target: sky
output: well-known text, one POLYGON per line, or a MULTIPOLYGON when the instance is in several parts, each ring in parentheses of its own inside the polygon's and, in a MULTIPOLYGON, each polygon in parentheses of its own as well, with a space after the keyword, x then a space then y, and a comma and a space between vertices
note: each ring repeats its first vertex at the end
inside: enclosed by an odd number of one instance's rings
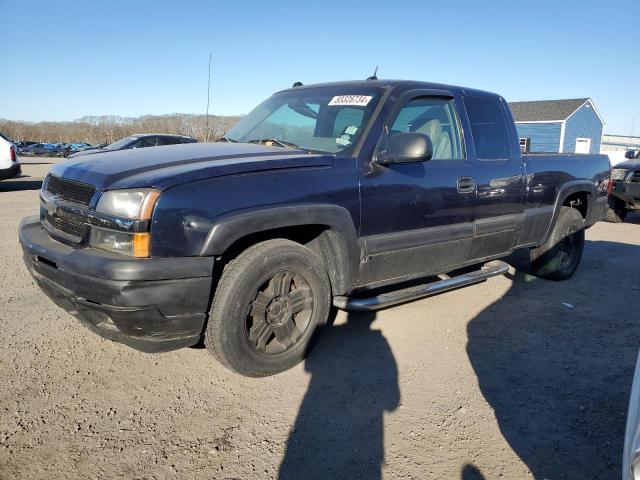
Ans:
POLYGON ((206 109, 208 58, 212 53, 211 113, 222 115, 244 114, 272 93, 299 81, 310 83, 367 78, 379 64, 378 77, 430 81, 495 91, 511 101, 591 97, 605 122, 605 134, 640 135, 640 0, 468 1, 293 1, 232 2, 200 1, 60 1, 0 0, 0 118, 31 121, 72 120, 88 115, 140 116, 145 114, 204 113, 206 109))

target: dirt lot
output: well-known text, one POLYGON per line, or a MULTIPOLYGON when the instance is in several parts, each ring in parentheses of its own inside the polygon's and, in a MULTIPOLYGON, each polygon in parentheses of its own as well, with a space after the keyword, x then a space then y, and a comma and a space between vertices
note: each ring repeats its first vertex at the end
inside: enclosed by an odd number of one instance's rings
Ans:
POLYGON ((154 355, 144 354, 95 336, 41 294, 23 266, 16 230, 21 217, 36 212, 39 183, 54 159, 33 159, 24 166, 25 178, 0 183, 0 478, 196 478, 237 479, 254 478, 387 478, 450 479, 538 478, 619 479, 627 401, 640 338, 640 216, 630 216, 625 225, 599 224, 589 230, 582 264, 574 278, 561 284, 528 277, 522 255, 512 257, 510 274, 479 285, 369 315, 339 314, 332 329, 325 331, 307 362, 277 377, 250 380, 225 371, 201 348, 154 355))

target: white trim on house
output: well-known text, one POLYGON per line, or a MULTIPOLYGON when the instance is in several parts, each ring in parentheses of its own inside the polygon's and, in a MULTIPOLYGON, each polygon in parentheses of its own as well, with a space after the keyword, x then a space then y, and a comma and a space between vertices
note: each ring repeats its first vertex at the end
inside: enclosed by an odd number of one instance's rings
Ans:
POLYGON ((563 153, 564 149, 565 133, 566 121, 562 121, 564 122, 561 122, 560 141, 559 146, 559 153, 563 153))
POLYGON ((594 111, 600 120, 603 126, 603 130, 604 128, 605 123, 602 117, 599 113, 593 102, 592 102, 590 98, 589 101, 594 111))
POLYGON ((589 98, 582 104, 565 119, 565 121, 569 119, 572 116, 586 104, 589 103, 591 107, 596 114, 600 121, 603 127, 604 127, 605 123, 601 116, 595 107, 595 106, 590 98, 589 98))
POLYGON ((565 121, 563 120, 545 120, 541 121, 515 121, 514 123, 518 124, 527 123, 561 123, 565 121))

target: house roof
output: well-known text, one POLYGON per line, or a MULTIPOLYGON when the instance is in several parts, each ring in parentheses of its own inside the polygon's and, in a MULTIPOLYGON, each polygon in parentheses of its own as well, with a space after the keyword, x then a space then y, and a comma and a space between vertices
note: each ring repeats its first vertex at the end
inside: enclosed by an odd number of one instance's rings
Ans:
POLYGON ((590 99, 588 98, 579 98, 577 99, 547 100, 537 101, 509 102, 509 106, 516 122, 564 121, 590 99))

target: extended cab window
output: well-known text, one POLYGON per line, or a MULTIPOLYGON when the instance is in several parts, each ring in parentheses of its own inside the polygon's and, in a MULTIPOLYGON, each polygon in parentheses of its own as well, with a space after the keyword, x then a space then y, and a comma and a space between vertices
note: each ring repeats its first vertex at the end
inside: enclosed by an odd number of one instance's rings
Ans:
POLYGON ((374 87, 351 87, 340 87, 296 88, 275 94, 253 110, 225 135, 226 140, 237 142, 248 142, 274 144, 282 143, 313 152, 326 153, 350 153, 361 137, 379 100, 383 89, 374 87))
POLYGON ((413 132, 425 134, 430 138, 433 150, 432 159, 440 160, 447 159, 463 159, 464 155, 461 143, 459 124, 454 101, 453 99, 437 97, 420 97, 411 100, 400 110, 390 129, 389 135, 404 132, 413 132))
POLYGON ((160 146, 173 145, 182 143, 182 139, 175 137, 160 137, 159 136, 157 145, 160 146))
POLYGON ((476 152, 478 159, 508 159, 510 156, 510 145, 508 132, 506 122, 500 106, 496 101, 488 99, 476 97, 465 97, 464 102, 471 126, 471 131, 476 152))

